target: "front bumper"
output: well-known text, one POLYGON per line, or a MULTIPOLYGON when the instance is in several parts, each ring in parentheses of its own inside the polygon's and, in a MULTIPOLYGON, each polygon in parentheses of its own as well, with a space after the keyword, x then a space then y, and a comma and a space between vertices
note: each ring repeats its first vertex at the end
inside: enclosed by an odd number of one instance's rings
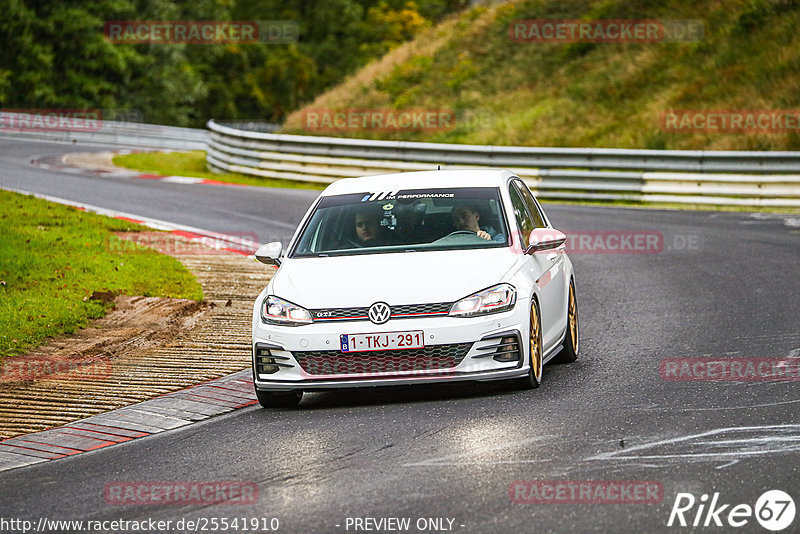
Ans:
POLYGON ((528 371, 523 340, 527 339, 527 306, 518 301, 515 308, 507 312, 475 318, 437 317, 433 318, 393 319, 380 326, 367 321, 351 321, 335 323, 318 323, 297 327, 289 327, 264 324, 258 316, 254 321, 253 350, 254 387, 262 391, 310 390, 386 386, 459 381, 485 381, 524 377, 528 371), (425 350, 344 353, 340 352, 340 334, 373 334, 419 330, 424 332, 425 350), (265 366, 265 361, 276 365, 265 366), (261 372, 269 368, 272 372, 261 372))
POLYGON ((470 381, 486 381, 519 378, 527 375, 527 369, 511 369, 503 371, 493 371, 456 374, 421 376, 397 378, 363 378, 355 380, 338 379, 305 381, 301 382, 293 381, 256 381, 255 386, 261 391, 323 390, 351 388, 394 386, 447 382, 470 381))

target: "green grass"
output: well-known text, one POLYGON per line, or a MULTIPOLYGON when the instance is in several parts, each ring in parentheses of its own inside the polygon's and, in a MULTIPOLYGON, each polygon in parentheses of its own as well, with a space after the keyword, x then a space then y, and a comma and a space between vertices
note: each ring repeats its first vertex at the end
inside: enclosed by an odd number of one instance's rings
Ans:
POLYGON ((176 259, 146 248, 126 246, 126 242, 112 234, 116 231, 140 231, 142 227, 128 222, 80 211, 74 208, 15 193, 0 190, 0 359, 21 353, 43 343, 48 337, 73 332, 87 325, 90 319, 102 317, 108 308, 98 301, 89 299, 94 291, 110 291, 132 295, 170 297, 203 300, 202 289, 191 273, 176 259))
POLYGON ((147 173, 195 177, 230 183, 269 187, 311 189, 322 190, 326 184, 256 177, 237 173, 223 173, 219 174, 209 171, 206 165, 205 151, 193 151, 191 152, 149 152, 115 156, 112 161, 115 165, 147 173))
POLYGON ((446 131, 401 131, 391 132, 346 130, 331 134, 346 137, 501 145, 732 150, 800 150, 800 130, 777 133, 743 133, 663 132, 660 115, 666 110, 796 110, 800 107, 800 2, 776 0, 669 0, 654 2, 647 0, 518 0, 470 9, 429 32, 423 32, 411 44, 370 65, 288 117, 282 132, 315 134, 302 121, 303 112, 312 109, 443 109, 455 112, 455 127, 446 131), (693 42, 615 43, 548 43, 514 42, 507 36, 510 22, 523 19, 643 20, 701 20, 705 28, 702 40, 693 42))

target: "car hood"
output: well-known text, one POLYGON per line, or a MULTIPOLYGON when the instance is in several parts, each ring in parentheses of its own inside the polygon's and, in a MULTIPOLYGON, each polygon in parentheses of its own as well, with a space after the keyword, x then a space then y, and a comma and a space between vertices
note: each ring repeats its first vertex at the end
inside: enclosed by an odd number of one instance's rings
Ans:
POLYGON ((518 260, 518 256, 509 249, 492 248, 467 250, 380 254, 317 258, 286 259, 271 281, 271 293, 277 296, 308 308, 366 307, 378 301, 384 301, 392 305, 443 302, 453 302, 472 293, 501 282, 518 260))

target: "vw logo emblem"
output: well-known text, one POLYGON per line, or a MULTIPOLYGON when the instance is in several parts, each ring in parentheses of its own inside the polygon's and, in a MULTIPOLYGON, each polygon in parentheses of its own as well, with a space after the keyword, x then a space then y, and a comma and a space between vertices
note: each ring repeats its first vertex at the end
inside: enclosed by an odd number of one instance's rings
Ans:
POLYGON ((387 322, 390 318, 391 314, 391 310, 388 304, 381 302, 377 302, 370 307, 368 311, 368 316, 371 321, 376 324, 383 324, 387 322))

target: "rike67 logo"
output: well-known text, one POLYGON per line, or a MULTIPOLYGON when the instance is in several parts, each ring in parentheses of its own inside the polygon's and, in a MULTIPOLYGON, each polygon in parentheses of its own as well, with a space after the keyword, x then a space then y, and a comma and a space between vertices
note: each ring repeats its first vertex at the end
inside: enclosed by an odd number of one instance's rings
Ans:
POLYGON ((717 527, 738 528, 750 524, 753 518, 765 529, 775 532, 782 531, 791 525, 795 519, 796 509, 794 501, 791 496, 780 490, 769 490, 762 494, 757 500, 754 507, 748 504, 740 504, 734 505, 720 503, 720 493, 715 492, 709 501, 709 494, 703 494, 698 500, 692 493, 678 493, 666 526, 717 527))

